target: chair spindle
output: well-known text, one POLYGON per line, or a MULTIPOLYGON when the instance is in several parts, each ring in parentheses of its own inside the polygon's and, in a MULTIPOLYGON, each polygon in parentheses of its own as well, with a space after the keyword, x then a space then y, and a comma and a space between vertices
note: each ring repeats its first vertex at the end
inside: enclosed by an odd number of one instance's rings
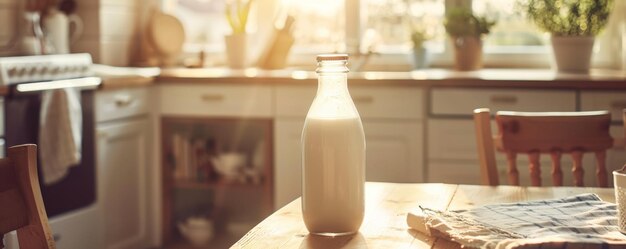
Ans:
POLYGON ((596 152, 595 153, 597 166, 596 164, 596 169, 597 185, 600 187, 608 187, 608 182, 606 164, 606 151, 598 151, 596 152))
POLYGON ((559 150, 554 150, 550 153, 552 164, 552 173, 551 171, 553 185, 556 186, 563 186, 563 175, 561 167, 561 162, 562 152, 559 150))
POLYGON ((580 187, 584 186, 583 178, 584 174, 584 170, 582 165, 582 161, 583 153, 580 151, 576 150, 571 153, 573 160, 572 172, 574 177, 574 185, 580 187))
POLYGON ((507 171, 509 184, 512 185, 518 186, 520 185, 519 180, 519 173, 517 169, 517 164, 516 160, 517 154, 514 152, 507 152, 506 154, 508 169, 507 171))
POLYGON ((539 157, 540 159, 540 154, 538 151, 528 152, 529 162, 529 169, 531 178, 531 182, 532 186, 541 186, 541 173, 539 157))

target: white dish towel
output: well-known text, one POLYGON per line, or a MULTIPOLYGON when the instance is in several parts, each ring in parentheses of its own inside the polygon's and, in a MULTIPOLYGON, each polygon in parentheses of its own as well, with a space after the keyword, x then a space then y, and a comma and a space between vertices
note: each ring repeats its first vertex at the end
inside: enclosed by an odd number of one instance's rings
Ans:
POLYGON ((424 208, 420 211, 408 213, 407 220, 409 227, 432 236, 456 242, 466 248, 508 249, 626 249, 626 236, 618 232, 616 204, 603 202, 596 194, 584 194, 561 199, 490 205, 467 210, 461 210, 445 212, 424 208))
POLYGON ((46 91, 43 93, 40 113, 39 136, 39 145, 40 163, 43 176, 44 184, 48 185, 53 184, 63 179, 67 174, 69 168, 78 165, 81 159, 82 129, 82 111, 80 99, 80 90, 73 88, 46 91))

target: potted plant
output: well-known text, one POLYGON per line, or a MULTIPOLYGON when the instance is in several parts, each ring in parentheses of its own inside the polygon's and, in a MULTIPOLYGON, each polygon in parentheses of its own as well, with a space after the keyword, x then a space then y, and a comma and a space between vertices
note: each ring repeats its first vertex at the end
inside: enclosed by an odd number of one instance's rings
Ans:
POLYGON ((588 72, 590 64, 593 45, 596 35, 601 31, 608 21, 609 16, 613 0, 574 1, 570 0, 527 0, 521 5, 530 19, 540 28, 551 33, 551 40, 556 66, 558 71, 581 72, 588 72))
POLYGON ((425 31, 426 30, 414 28, 411 33, 411 39, 413 46, 413 69, 420 69, 427 68, 429 63, 429 58, 427 49, 424 46, 424 42, 426 42, 429 37, 425 31))
POLYGON ((482 66, 482 36, 483 36, 489 33, 491 27, 495 26, 495 21, 488 20, 486 17, 475 16, 470 9, 464 8, 454 8, 449 10, 445 17, 444 24, 446 31, 450 37, 454 48, 455 60, 455 69, 464 71, 480 69, 482 66))
POLYGON ((235 0, 226 5, 226 18, 232 30, 232 34, 225 36, 225 41, 228 64, 231 68, 245 68, 247 60, 246 56, 247 54, 247 38, 246 29, 251 6, 254 0, 235 0))

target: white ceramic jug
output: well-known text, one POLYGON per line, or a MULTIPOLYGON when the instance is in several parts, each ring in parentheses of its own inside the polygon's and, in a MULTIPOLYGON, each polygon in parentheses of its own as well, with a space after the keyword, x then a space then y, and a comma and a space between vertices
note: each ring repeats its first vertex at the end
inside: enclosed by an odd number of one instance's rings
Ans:
POLYGON ((51 9, 47 16, 45 18, 43 23, 44 25, 45 33, 48 37, 54 48, 56 53, 61 54, 65 54, 70 52, 69 46, 79 38, 83 30, 83 24, 81 19, 77 15, 73 14, 68 16, 56 9, 51 9), (70 35, 70 25, 74 24, 74 30, 70 35))

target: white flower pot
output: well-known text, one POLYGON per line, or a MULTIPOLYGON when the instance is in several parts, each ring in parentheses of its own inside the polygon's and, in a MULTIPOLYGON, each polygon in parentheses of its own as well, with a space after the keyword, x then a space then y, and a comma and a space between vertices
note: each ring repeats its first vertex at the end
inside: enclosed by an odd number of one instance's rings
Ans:
POLYGON ((232 68, 237 69, 245 68, 247 64, 247 34, 233 34, 225 36, 226 54, 227 56, 228 66, 232 68))
POLYGON ((551 38, 552 46, 554 54, 554 60, 557 70, 560 72, 587 73, 589 71, 594 41, 595 40, 593 36, 553 36, 551 38))
POLYGON ((413 65, 413 69, 416 69, 415 70, 428 68, 430 61, 428 50, 423 47, 419 47, 417 48, 413 48, 412 59, 413 65))

